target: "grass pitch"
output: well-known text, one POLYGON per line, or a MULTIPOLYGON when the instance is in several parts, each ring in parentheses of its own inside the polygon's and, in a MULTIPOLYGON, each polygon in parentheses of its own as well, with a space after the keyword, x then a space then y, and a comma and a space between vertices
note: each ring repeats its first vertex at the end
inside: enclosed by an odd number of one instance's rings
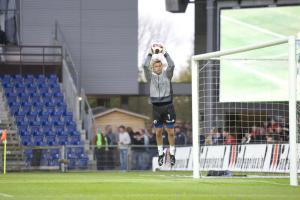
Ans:
POLYGON ((225 200, 246 200, 250 199, 261 200, 277 200, 287 200, 300 199, 300 187, 290 187, 288 178, 259 178, 255 179, 251 178, 204 178, 196 180, 186 176, 179 172, 129 172, 125 173, 117 172, 83 172, 79 173, 72 172, 68 173, 10 173, 6 175, 0 175, 0 199, 33 200, 45 200, 49 199, 60 200, 80 200, 84 199, 89 200, 101 199, 106 200, 133 200, 137 199, 146 200, 175 199, 192 200, 192 199, 225 200))

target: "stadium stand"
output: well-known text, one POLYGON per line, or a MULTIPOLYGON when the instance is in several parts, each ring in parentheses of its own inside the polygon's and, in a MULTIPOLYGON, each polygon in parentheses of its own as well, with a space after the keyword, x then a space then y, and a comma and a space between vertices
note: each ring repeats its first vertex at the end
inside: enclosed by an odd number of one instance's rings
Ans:
POLYGON ((70 159, 68 167, 70 169, 81 168, 86 168, 88 163, 88 156, 84 153, 83 148, 78 146, 83 144, 76 123, 73 118, 73 113, 68 111, 57 75, 51 75, 47 76, 43 75, 12 75, 7 74, 0 76, 0 81, 3 88, 5 98, 9 108, 11 116, 13 116, 17 128, 17 132, 20 137, 20 144, 25 147, 23 153, 25 160, 27 166, 36 165, 36 159, 37 151, 39 155, 39 164, 45 166, 58 166, 60 157, 60 145, 72 145, 66 149, 68 149, 67 154, 67 158, 70 159), (36 147, 39 151, 35 150, 36 147))

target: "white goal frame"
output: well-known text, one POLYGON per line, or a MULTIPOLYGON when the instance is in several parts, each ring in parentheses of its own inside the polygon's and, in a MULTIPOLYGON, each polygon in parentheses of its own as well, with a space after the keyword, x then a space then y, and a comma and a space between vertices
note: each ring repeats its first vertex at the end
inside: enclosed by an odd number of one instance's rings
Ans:
POLYGON ((297 146, 297 124, 296 107, 297 77, 298 69, 297 71, 296 50, 296 36, 290 36, 288 37, 263 43, 256 44, 233 49, 208 53, 197 55, 192 56, 191 62, 192 72, 192 111, 193 145, 193 178, 200 178, 200 173, 199 132, 200 129, 199 124, 199 73, 198 62, 203 60, 207 60, 224 56, 248 51, 287 43, 288 45, 288 50, 289 80, 289 111, 295 111, 293 112, 289 112, 289 134, 290 138, 289 141, 290 151, 289 155, 290 159, 290 186, 298 186, 297 167, 297 161, 298 157, 297 146))

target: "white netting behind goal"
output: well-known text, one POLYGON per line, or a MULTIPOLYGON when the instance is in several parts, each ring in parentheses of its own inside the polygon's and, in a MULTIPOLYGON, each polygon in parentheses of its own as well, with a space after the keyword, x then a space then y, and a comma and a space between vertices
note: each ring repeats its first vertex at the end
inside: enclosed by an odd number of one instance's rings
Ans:
MULTIPOLYGON (((202 55, 194 56, 192 62, 193 72, 192 90, 193 100, 193 127, 194 141, 193 145, 194 153, 200 155, 199 165, 194 162, 194 178, 199 176, 197 171, 222 170, 228 170, 236 172, 260 172, 277 174, 291 172, 290 168, 293 169, 294 178, 290 185, 297 185, 297 173, 295 169, 298 165, 289 156, 294 157, 296 151, 300 149, 299 145, 300 137, 299 131, 300 117, 300 92, 296 89, 300 82, 299 74, 297 77, 295 41, 290 39, 290 44, 287 40, 265 45, 258 45, 225 52, 214 52, 202 55)), ((193 159, 197 161, 198 157, 194 155, 193 159)), ((300 160, 297 154, 297 163, 300 160)))
POLYGON ((247 60, 235 59, 233 60, 217 60, 205 61, 199 68, 199 94, 200 138, 200 144, 205 145, 228 144, 249 144, 282 143, 288 143, 289 139, 288 131, 289 127, 288 120, 289 116, 288 109, 288 83, 287 60, 247 60))

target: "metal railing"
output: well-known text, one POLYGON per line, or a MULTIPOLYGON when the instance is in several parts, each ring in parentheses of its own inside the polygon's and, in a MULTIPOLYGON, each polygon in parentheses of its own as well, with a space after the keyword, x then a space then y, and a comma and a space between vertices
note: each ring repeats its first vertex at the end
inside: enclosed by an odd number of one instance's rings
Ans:
MULTIPOLYGON (((40 170, 54 170, 58 171, 77 170, 124 170, 128 171, 135 170, 152 170, 152 163, 153 157, 157 156, 157 149, 156 145, 130 145, 125 148, 121 148, 117 145, 111 145, 99 147, 92 145, 85 146, 83 145, 62 145, 57 146, 20 146, 18 150, 18 160, 8 160, 7 171, 17 171, 40 170)), ((0 153, 2 152, 0 156, 0 170, 3 165, 1 156, 4 152, 0 148, 0 153)))
POLYGON ((55 24, 54 39, 54 41, 62 46, 62 53, 64 60, 65 60, 69 71, 77 90, 78 94, 80 93, 80 80, 79 73, 78 71, 71 55, 69 46, 62 30, 58 22, 56 20, 55 24))
POLYGON ((71 107, 70 108, 75 115, 77 120, 82 120, 82 129, 86 130, 86 139, 91 141, 93 134, 93 127, 94 119, 93 114, 84 90, 81 86, 80 80, 80 76, 77 70, 77 68, 73 60, 71 55, 69 46, 61 28, 57 20, 55 23, 55 27, 54 40, 63 47, 63 58, 65 62, 63 62, 63 75, 64 79, 63 84, 63 88, 65 88, 66 96, 66 100, 71 107))
POLYGON ((43 70, 43 72, 45 72, 45 68, 50 65, 52 66, 55 65, 61 65, 63 56, 62 53, 62 47, 57 45, 53 46, 39 46, 27 45, 11 46, 9 45, 3 46, 4 45, 0 46, 0 57, 1 63, 8 65, 15 65, 20 67, 20 74, 22 71, 22 67, 30 65, 38 65, 42 66, 43 70))

